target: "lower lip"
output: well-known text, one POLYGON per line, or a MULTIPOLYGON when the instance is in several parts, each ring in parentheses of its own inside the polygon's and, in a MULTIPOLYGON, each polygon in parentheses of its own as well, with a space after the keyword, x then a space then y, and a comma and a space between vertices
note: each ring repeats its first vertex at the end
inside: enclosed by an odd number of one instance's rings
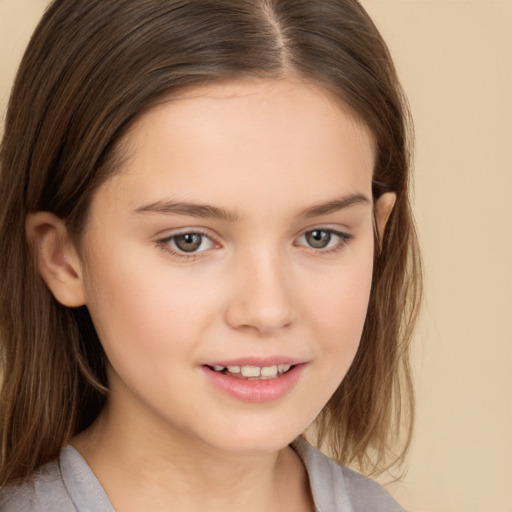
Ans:
POLYGON ((285 373, 275 378, 263 380, 251 380, 232 377, 215 371, 206 366, 202 366, 201 369, 212 384, 217 388, 229 395, 241 401, 252 403, 261 403, 268 402, 279 399, 291 391, 296 384, 306 364, 298 364, 285 373))

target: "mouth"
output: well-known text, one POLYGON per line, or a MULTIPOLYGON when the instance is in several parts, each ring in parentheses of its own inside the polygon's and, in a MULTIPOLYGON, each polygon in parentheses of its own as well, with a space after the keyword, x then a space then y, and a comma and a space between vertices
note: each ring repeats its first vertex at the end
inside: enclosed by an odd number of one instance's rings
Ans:
POLYGON ((239 379, 254 380, 266 380, 275 379, 285 374, 298 365, 286 364, 276 364, 271 366, 233 365, 205 365, 208 369, 226 376, 228 376, 239 379))
POLYGON ((300 380, 308 363, 304 361, 281 358, 275 358, 263 360, 254 359, 212 362, 201 366, 203 373, 213 388, 244 402, 255 403, 268 402, 282 398, 292 391, 300 380))

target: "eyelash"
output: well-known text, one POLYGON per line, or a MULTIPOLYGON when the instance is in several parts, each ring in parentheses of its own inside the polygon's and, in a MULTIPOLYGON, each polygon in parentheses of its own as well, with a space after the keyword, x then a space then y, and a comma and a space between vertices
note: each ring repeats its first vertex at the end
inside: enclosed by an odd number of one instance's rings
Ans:
MULTIPOLYGON (((171 243, 179 236, 196 235, 210 240, 211 244, 218 247, 220 246, 209 234, 200 230, 192 230, 188 231, 184 231, 172 234, 172 235, 156 241, 156 245, 164 251, 172 255, 189 261, 193 261, 202 256, 202 253, 207 252, 210 248, 197 252, 196 251, 188 253, 177 248, 172 247, 171 243)), ((338 241, 331 247, 325 248, 316 248, 306 244, 295 244, 293 245, 305 247, 317 254, 333 254, 338 252, 344 248, 353 239, 353 235, 330 228, 318 227, 303 232, 298 239, 299 240, 307 235, 316 231, 326 233, 331 237, 337 237, 338 241)), ((330 238, 328 243, 332 242, 330 238)))
POLYGON ((333 254, 338 252, 348 245, 349 242, 353 239, 353 235, 330 228, 318 227, 306 231, 298 238, 300 239, 311 233, 316 232, 322 232, 326 233, 330 236, 328 244, 333 236, 338 238, 338 240, 333 246, 324 248, 315 248, 308 245, 303 246, 310 249, 316 253, 320 253, 325 255, 329 254, 333 254))
POLYGON ((188 253, 172 247, 171 242, 175 241, 176 238, 180 236, 193 235, 198 235, 209 240, 213 246, 220 246, 220 244, 216 243, 212 237, 206 232, 199 230, 192 230, 188 231, 184 231, 172 234, 172 235, 156 241, 157 246, 165 252, 169 253, 173 256, 187 260, 192 261, 202 256, 202 253, 206 251, 192 252, 188 253))

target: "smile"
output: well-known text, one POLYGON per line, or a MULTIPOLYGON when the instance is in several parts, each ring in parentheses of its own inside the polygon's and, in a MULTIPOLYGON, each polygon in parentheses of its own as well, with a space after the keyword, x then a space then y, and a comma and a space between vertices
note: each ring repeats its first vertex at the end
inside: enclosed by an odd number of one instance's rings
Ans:
POLYGON ((253 380, 251 379, 264 380, 273 379, 278 377, 289 371, 292 365, 288 364, 278 364, 280 365, 264 366, 261 367, 257 366, 236 366, 238 365, 230 366, 215 365, 211 367, 214 371, 240 379, 246 379, 253 380))
POLYGON ((241 362, 237 364, 209 364, 201 366, 202 371, 213 388, 238 400, 251 403, 261 403, 282 399, 296 387, 308 363, 291 361, 286 363, 272 364, 260 362, 261 366, 257 366, 254 361, 250 364, 241 362))

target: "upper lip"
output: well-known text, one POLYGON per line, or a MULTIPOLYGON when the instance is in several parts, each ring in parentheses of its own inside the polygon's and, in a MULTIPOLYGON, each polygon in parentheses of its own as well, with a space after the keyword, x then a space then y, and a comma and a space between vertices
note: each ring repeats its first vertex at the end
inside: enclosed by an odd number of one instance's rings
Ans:
POLYGON ((298 358, 286 356, 276 355, 277 356, 255 357, 244 357, 226 360, 216 360, 205 363, 204 366, 242 366, 265 367, 283 364, 287 364, 291 366, 307 362, 306 360, 298 358))

